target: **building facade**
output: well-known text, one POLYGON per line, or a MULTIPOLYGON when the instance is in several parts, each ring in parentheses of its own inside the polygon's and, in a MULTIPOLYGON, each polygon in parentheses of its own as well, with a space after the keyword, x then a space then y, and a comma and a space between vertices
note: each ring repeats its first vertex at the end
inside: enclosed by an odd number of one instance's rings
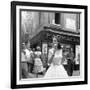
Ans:
POLYGON ((81 52, 79 52, 80 50, 80 13, 76 13, 62 12, 50 12, 34 11, 21 11, 21 39, 22 39, 21 41, 23 42, 28 39, 31 41, 32 47, 32 48, 34 47, 35 49, 35 46, 40 45, 42 48, 42 44, 45 43, 47 43, 49 48, 51 43, 52 43, 52 39, 53 35, 56 35, 58 38, 58 40, 62 46, 62 48, 63 46, 66 50, 62 50, 65 52, 67 49, 65 48, 69 47, 73 49, 74 55, 76 57, 78 57, 78 55, 76 51, 78 51, 79 54, 81 52), (78 46, 79 48, 77 48, 78 46))

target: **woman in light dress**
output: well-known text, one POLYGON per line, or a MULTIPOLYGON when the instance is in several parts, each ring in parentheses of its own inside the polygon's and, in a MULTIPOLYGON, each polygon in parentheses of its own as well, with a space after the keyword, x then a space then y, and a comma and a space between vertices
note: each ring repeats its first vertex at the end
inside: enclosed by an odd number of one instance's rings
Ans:
POLYGON ((41 73, 43 74, 44 68, 43 69, 43 64, 41 58, 41 53, 40 48, 41 47, 37 46, 37 51, 35 53, 34 64, 33 73, 37 74, 37 75, 41 73))
POLYGON ((53 48, 49 50, 48 61, 49 65, 50 65, 44 77, 45 78, 67 78, 68 76, 68 75, 65 69, 64 68, 63 64, 62 66, 63 61, 62 52, 60 44, 57 42, 57 38, 55 36, 53 39, 53 48))

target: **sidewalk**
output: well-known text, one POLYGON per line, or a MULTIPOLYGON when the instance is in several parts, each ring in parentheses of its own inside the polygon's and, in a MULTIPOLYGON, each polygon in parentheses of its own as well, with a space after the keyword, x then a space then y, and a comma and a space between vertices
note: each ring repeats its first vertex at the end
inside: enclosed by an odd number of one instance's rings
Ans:
MULTIPOLYGON (((74 72, 73 70, 73 75, 71 76, 79 76, 80 75, 80 71, 79 70, 75 70, 74 72)), ((38 75, 38 78, 43 78, 45 76, 43 75, 38 75)))

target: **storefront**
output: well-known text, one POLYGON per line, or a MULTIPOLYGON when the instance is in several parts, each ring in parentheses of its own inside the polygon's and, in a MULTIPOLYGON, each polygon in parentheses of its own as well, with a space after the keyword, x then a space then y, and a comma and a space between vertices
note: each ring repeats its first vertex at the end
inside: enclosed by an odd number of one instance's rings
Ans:
MULTIPOLYGON (((68 53, 68 47, 70 50, 71 48, 74 54, 74 58, 76 61, 75 62, 78 66, 78 67, 75 68, 79 69, 79 63, 80 60, 78 60, 78 56, 81 54, 79 54, 80 40, 80 33, 70 32, 72 31, 66 31, 61 28, 59 28, 55 26, 56 27, 49 26, 45 26, 44 29, 45 30, 43 30, 37 34, 34 38, 31 39, 32 46, 40 45, 42 49, 42 52, 48 55, 48 51, 50 47, 51 49, 52 42, 52 38, 54 35, 58 37, 57 38, 63 49, 63 53, 64 55, 67 51, 68 53)), ((67 64, 67 62, 66 62, 63 64, 67 64)))

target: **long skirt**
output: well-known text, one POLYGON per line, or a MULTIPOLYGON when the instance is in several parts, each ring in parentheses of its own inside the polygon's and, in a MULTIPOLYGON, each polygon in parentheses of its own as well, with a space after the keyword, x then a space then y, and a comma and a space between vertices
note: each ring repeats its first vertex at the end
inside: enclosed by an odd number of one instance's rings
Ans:
POLYGON ((68 75, 66 71, 63 66, 64 65, 54 65, 52 64, 48 69, 44 77, 45 78, 68 78, 68 75))

